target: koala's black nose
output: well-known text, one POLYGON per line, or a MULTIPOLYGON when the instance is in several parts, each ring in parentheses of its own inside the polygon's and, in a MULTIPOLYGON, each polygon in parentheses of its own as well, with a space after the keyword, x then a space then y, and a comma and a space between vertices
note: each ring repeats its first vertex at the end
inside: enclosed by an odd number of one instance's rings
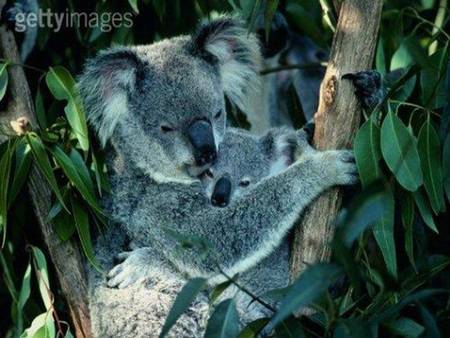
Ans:
POLYGON ((231 181, 226 177, 221 177, 216 183, 211 197, 211 201, 212 205, 220 207, 224 207, 228 205, 230 200, 231 190, 231 181))
POLYGON ((194 157, 197 165, 202 166, 207 164, 211 164, 215 162, 217 158, 217 154, 213 131, 212 127, 210 122, 206 120, 196 120, 188 127, 187 132, 188 138, 191 143, 193 147, 194 153, 194 157))

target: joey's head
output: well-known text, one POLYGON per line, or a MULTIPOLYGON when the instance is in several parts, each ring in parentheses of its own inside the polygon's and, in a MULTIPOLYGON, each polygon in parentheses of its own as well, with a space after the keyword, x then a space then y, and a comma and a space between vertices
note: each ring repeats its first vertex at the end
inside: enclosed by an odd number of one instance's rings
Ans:
POLYGON ((206 170, 199 176, 201 180, 206 194, 210 200, 213 206, 221 207, 225 207, 233 201, 247 194, 251 193, 253 187, 262 180, 272 175, 277 175, 286 169, 294 161, 295 145, 295 140, 292 131, 288 135, 283 131, 274 132, 270 131, 266 135, 259 137, 240 130, 231 129, 225 133, 224 139, 219 148, 218 160, 213 166, 206 170))
POLYGON ((209 23, 201 25, 195 34, 168 39, 148 46, 114 48, 103 52, 88 62, 79 82, 79 89, 86 108, 88 120, 97 133, 102 144, 110 142, 113 147, 125 160, 128 165, 133 165, 159 182, 189 181, 200 172, 211 166, 217 160, 217 151, 225 133, 226 119, 224 95, 245 111, 247 94, 257 88, 260 58, 257 40, 253 35, 249 35, 239 20, 223 17, 209 23))

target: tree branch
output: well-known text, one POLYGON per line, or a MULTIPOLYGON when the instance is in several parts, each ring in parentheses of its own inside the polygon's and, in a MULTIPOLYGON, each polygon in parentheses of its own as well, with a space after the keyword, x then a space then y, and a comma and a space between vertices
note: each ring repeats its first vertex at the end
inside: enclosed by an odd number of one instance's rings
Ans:
MULTIPOLYGON (((361 108, 354 94, 354 90, 349 80, 341 80, 341 76, 347 73, 370 69, 373 61, 382 6, 382 0, 347 0, 340 3, 340 11, 337 27, 332 46, 330 60, 321 87, 319 107, 315 117, 315 125, 314 143, 319 150, 350 148, 353 137, 359 125, 361 108)), ((330 256, 330 245, 334 232, 334 222, 341 205, 341 189, 333 188, 317 199, 306 211, 301 222, 295 230, 291 260, 291 279, 295 278, 310 264, 320 261, 328 260, 330 256)))
MULTIPOLYGON (((45 180, 35 166, 32 166, 28 180, 28 189, 33 205, 34 210, 46 244, 55 268, 60 285, 68 306, 75 331, 76 337, 91 337, 90 323, 87 294, 87 281, 84 269, 83 258, 76 242, 72 241, 61 242, 52 225, 46 219, 51 206, 51 192, 45 180)), ((0 112, 0 124, 9 125, 9 121, 16 120, 20 117, 26 117, 35 129, 37 126, 32 96, 22 67, 8 67, 9 79, 8 90, 9 94, 6 111, 0 112)), ((0 28, 0 48, 2 57, 16 63, 21 63, 15 39, 12 33, 3 24, 0 28)), ((0 4, 1 9, 6 2, 2 0, 0 4)))

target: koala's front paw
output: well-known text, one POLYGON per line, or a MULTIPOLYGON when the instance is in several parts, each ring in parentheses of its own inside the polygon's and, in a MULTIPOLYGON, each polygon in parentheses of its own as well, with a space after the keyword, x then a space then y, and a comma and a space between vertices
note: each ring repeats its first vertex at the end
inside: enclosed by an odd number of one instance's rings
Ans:
POLYGON ((144 281, 149 275, 148 250, 144 248, 140 248, 132 251, 124 252, 118 254, 116 259, 122 261, 109 271, 107 275, 107 285, 112 288, 116 287, 122 289, 136 283, 144 281))
POLYGON ((352 185, 358 182, 358 173, 353 151, 349 150, 333 150, 324 152, 326 160, 324 170, 329 177, 327 178, 331 181, 332 185, 352 185))
POLYGON ((363 71, 355 73, 349 73, 342 76, 342 79, 347 79, 351 80, 355 88, 355 94, 358 98, 363 106, 367 110, 373 110, 383 99, 383 88, 381 75, 378 71, 372 70, 367 71, 363 71))

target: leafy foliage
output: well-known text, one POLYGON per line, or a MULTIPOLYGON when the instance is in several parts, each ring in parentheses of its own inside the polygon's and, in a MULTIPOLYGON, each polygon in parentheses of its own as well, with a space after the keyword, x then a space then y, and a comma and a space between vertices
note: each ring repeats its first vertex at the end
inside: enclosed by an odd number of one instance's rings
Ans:
MULTIPOLYGON (((374 67, 384 75, 387 88, 384 102, 372 112, 367 112, 353 143, 362 186, 337 219, 332 263, 312 266, 285 290, 274 290, 262 298, 253 298, 274 313, 240 328, 235 299, 220 300, 219 295, 229 286, 246 289, 232 278, 212 291, 211 300, 218 302, 209 320, 205 337, 254 337, 273 328, 275 337, 394 337, 445 336, 449 332, 450 238, 448 205, 450 198, 450 115, 449 12, 447 0, 387 0, 384 6, 374 67), (276 310, 264 301, 266 296, 276 298, 280 305, 276 310), (300 307, 310 309, 297 318, 293 315, 300 307)), ((72 74, 78 74, 85 60, 100 49, 119 44, 141 44, 192 31, 199 20, 228 10, 238 13, 248 21, 249 31, 254 30, 257 13, 264 12, 266 34, 276 9, 282 8, 293 30, 309 37, 318 45, 329 48, 337 20, 332 1, 192 0, 187 1, 131 0, 127 2, 94 1, 89 4, 50 0, 39 2, 44 11, 63 12, 66 7, 71 11, 105 13, 132 12, 133 28, 119 27, 104 31, 97 27, 65 27, 58 33, 50 27, 40 27, 37 45, 24 67, 33 92, 39 128, 25 131, 23 135, 10 135, 9 140, 0 145, 0 229, 2 236, 0 295, 0 335, 10 337, 71 337, 69 324, 59 319, 70 317, 59 296, 53 266, 47 266, 45 255, 38 247, 44 247, 25 187, 32 170, 37 170, 51 187, 53 204, 47 216, 62 242, 77 238, 89 263, 101 270, 93 255, 91 232, 107 221, 98 199, 109 190, 103 155, 97 149, 94 138, 89 137, 83 106, 78 95, 72 74)), ((182 289, 160 336, 165 335, 206 285, 205 279, 193 279, 182 289)), ((0 100, 4 103, 8 98, 8 69, 19 66, 3 59, 0 65, 0 100)), ((213 250, 196 238, 204 250, 213 250)))

